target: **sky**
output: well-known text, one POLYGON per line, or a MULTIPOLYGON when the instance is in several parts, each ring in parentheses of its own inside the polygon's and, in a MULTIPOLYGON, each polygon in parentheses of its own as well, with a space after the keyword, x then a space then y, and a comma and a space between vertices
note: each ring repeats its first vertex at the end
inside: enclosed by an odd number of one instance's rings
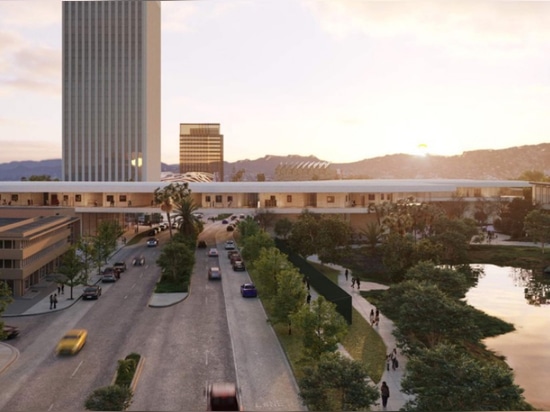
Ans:
MULTIPOLYGON (((329 162, 346 163, 397 153, 455 156, 467 151, 538 144, 550 141, 550 1, 465 0, 409 1, 383 0, 200 0, 196 1, 162 1, 162 135, 161 160, 172 165, 179 162, 179 123, 219 123, 225 142, 225 161, 252 160, 268 155, 312 155, 329 162)), ((0 144, 0 162, 61 158, 61 0, 5 0, 0 2, 0 144)))

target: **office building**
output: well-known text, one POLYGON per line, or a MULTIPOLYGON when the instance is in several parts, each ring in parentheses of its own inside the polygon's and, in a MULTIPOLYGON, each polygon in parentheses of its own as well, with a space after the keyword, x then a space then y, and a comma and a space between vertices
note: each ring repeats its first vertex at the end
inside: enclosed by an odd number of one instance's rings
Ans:
POLYGON ((220 124, 180 124, 180 173, 195 172, 199 172, 213 174, 213 181, 224 181, 224 147, 223 136, 220 132, 220 124))
POLYGON ((64 1, 62 6, 63 18, 62 51, 63 160, 63 180, 71 181, 159 181, 161 165, 160 152, 161 118, 161 72, 160 68, 161 26, 160 1, 64 1))

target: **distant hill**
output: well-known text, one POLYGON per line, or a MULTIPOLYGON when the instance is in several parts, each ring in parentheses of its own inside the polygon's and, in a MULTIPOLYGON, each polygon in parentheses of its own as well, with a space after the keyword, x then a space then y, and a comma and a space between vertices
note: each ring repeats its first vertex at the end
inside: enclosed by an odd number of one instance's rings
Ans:
MULTIPOLYGON (((402 179, 451 178, 476 179, 515 179, 525 171, 538 170, 550 176, 550 143, 535 145, 529 145, 504 149, 471 151, 455 156, 438 156, 428 155, 424 157, 404 154, 389 155, 348 163, 332 163, 332 167, 339 170, 343 178, 402 179)), ((280 156, 267 155, 254 160, 245 159, 234 162, 225 162, 225 180, 230 181, 232 176, 240 170, 244 170, 244 180, 255 181, 258 174, 264 174, 267 180, 274 180, 276 166, 282 163, 295 163, 303 161, 323 161, 313 156, 300 156, 296 155, 280 156)), ((17 161, 0 164, 0 181, 19 181, 23 177, 28 178, 33 175, 48 175, 61 180, 62 168, 61 159, 38 161, 17 161)), ((179 166, 162 163, 162 171, 179 172, 179 166)))

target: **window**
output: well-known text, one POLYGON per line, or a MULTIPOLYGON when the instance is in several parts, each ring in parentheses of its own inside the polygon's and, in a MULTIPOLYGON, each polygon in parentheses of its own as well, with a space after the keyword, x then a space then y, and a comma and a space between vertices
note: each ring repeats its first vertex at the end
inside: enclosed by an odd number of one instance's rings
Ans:
POLYGON ((11 201, 13 201, 17 202, 19 198, 18 194, 12 194, 11 197, 11 201))
POLYGON ((287 195, 287 203, 292 203, 292 195, 287 195))
POLYGON ((334 203, 335 201, 335 197, 333 196, 327 196, 327 203, 334 203))
POLYGON ((75 197, 75 201, 77 202, 81 202, 82 200, 82 198, 80 194, 76 194, 75 197))
POLYGON ((205 200, 206 202, 210 202, 211 200, 211 196, 205 196, 205 200))
POLYGON ((215 198, 215 202, 217 203, 221 203, 222 201, 222 195, 216 195, 215 198))
POLYGON ((368 194, 368 200, 370 201, 374 201, 375 199, 375 194, 368 194))
POLYGON ((227 196, 227 198, 228 202, 232 202, 233 200, 233 196, 227 196))
POLYGON ((112 195, 107 195, 106 198, 107 202, 114 202, 114 196, 112 195))
POLYGON ((126 202, 127 200, 127 196, 125 195, 120 195, 119 197, 119 201, 122 202, 126 202))

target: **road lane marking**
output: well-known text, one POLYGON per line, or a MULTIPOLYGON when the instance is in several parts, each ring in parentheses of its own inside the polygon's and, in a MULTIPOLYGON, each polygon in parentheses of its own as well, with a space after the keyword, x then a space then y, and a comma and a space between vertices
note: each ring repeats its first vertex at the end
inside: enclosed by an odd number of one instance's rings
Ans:
POLYGON ((124 299, 127 299, 128 297, 128 295, 124 296, 124 299))
POLYGON ((207 366, 208 364, 208 351, 206 351, 205 354, 205 362, 207 366))
POLYGON ((83 363, 83 361, 81 361, 78 365, 74 371, 71 376, 71 378, 74 377, 83 363))
POLYGON ((136 283, 134 283, 131 288, 132 290, 136 285, 136 283))
POLYGON ((48 409, 48 411, 51 411, 53 409, 54 403, 52 403, 48 409))

